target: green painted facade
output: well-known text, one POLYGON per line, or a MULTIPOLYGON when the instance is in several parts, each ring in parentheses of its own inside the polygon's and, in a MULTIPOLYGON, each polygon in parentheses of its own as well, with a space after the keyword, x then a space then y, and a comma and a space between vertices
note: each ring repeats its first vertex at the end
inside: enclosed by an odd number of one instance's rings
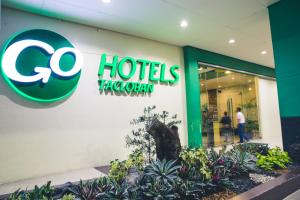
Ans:
POLYGON ((300 105, 299 107, 300 99, 300 27, 300 0, 283 0, 269 7, 269 12, 274 54, 276 70, 276 74, 278 89, 279 100, 280 110, 281 117, 300 117, 300 105))
POLYGON ((271 29, 276 72, 278 91, 281 121, 283 144, 285 150, 289 152, 291 144, 300 144, 300 92, 300 28, 300 0, 282 0, 277 3, 270 6, 269 11, 271 29))
POLYGON ((185 74, 186 90, 187 115, 188 133, 188 144, 190 148, 198 147, 202 145, 201 123, 200 100, 200 83, 198 71, 198 64, 197 59, 194 59, 193 48, 188 47, 184 47, 185 74))
POLYGON ((275 78, 275 73, 274 69, 264 66, 245 61, 227 56, 204 50, 196 48, 189 46, 183 48, 184 53, 185 67, 186 95, 187 111, 188 133, 188 144, 190 148, 202 146, 202 138, 201 125, 202 121, 201 116, 200 88, 200 84, 198 66, 199 62, 228 68, 234 70, 242 71, 255 74, 275 78))

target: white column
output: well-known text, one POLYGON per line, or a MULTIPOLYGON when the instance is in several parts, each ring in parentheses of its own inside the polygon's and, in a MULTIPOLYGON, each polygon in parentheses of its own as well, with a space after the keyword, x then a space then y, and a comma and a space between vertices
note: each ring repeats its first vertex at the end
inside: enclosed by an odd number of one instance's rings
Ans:
POLYGON ((257 87, 258 103, 259 114, 260 128, 262 138, 261 142, 266 143, 273 147, 278 146, 282 148, 282 136, 281 125, 278 100, 277 87, 276 81, 258 78, 256 80, 257 87))

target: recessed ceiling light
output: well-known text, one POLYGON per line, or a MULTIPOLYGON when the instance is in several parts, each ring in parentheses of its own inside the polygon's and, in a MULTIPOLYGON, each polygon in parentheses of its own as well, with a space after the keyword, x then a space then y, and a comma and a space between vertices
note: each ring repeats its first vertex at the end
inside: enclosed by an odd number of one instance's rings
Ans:
POLYGON ((110 0, 102 0, 103 3, 110 3, 112 1, 110 0))
POLYGON ((261 51, 262 56, 263 55, 267 54, 267 51, 263 50, 265 51, 261 51))
POLYGON ((188 22, 186 20, 182 20, 180 24, 181 27, 184 28, 188 26, 188 22))
POLYGON ((235 39, 231 39, 227 42, 230 44, 234 44, 236 42, 235 39))

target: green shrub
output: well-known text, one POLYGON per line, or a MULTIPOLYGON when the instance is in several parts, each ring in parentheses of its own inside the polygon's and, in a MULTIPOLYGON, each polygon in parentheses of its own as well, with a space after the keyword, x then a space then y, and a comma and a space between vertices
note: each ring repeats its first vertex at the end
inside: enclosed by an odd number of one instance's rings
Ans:
POLYGON ((271 171, 277 168, 286 168, 286 165, 292 162, 287 152, 282 151, 279 147, 276 147, 269 150, 267 155, 257 154, 257 158, 258 158, 257 162, 257 166, 267 171, 271 171))
POLYGON ((66 196, 70 199, 73 194, 75 196, 74 199, 83 200, 94 200, 98 199, 105 200, 113 200, 130 199, 128 194, 128 190, 129 188, 126 182, 119 183, 107 177, 101 177, 101 178, 88 181, 82 181, 77 185, 72 185, 72 187, 68 189, 70 191, 72 195, 70 195, 66 196))
POLYGON ((35 186, 33 190, 29 191, 24 191, 18 190, 11 195, 10 196, 8 199, 11 200, 52 200, 53 198, 53 193, 54 191, 50 181, 48 181, 47 184, 40 186, 42 187, 35 186))
POLYGON ((231 184, 229 180, 229 178, 235 175, 235 174, 236 173, 232 172, 233 166, 233 160, 230 155, 226 152, 226 146, 225 146, 218 152, 216 152, 212 147, 211 149, 208 156, 209 158, 209 168, 211 169, 212 173, 212 179, 213 183, 218 184, 224 186, 231 184))
POLYGON ((180 199, 187 199, 185 200, 194 199, 200 199, 205 195, 209 193, 216 188, 216 185, 212 183, 212 180, 208 180, 204 178, 202 174, 197 170, 194 168, 189 168, 189 170, 186 166, 182 166, 180 170, 179 171, 179 177, 176 181, 175 188, 175 192, 177 195, 179 200, 180 199))
POLYGON ((100 177, 97 181, 96 188, 97 186, 97 191, 101 194, 99 195, 97 196, 101 196, 103 195, 109 191, 110 191, 112 187, 111 182, 111 181, 108 177, 104 176, 105 177, 100 177))
POLYGON ((143 171, 145 160, 145 159, 142 152, 138 150, 137 150, 130 154, 128 159, 123 161, 121 161, 117 159, 113 161, 110 162, 110 170, 108 176, 112 179, 120 183, 124 180, 128 173, 129 168, 134 167, 136 167, 139 171, 143 171))
POLYGON ((129 196, 128 191, 129 187, 126 182, 119 183, 113 180, 110 183, 110 190, 109 190, 104 193, 102 193, 102 197, 98 199, 111 200, 129 200, 129 196))
POLYGON ((181 153, 180 152, 180 157, 185 165, 190 169, 194 168, 200 172, 207 180, 211 179, 211 172, 208 166, 209 160, 207 151, 201 148, 197 148, 199 149, 183 149, 181 153))
POLYGON ((74 196, 70 194, 67 194, 63 196, 61 200, 75 200, 75 196, 74 196))
POLYGON ((21 200, 26 199, 26 192, 24 191, 22 191, 19 189, 17 190, 9 196, 8 200, 21 200))
POLYGON ((168 200, 175 199, 176 197, 174 193, 173 186, 168 184, 165 184, 159 181, 155 181, 148 183, 141 187, 143 198, 141 199, 151 199, 164 200, 168 200))
POLYGON ((129 169, 131 167, 136 167, 139 171, 143 171, 144 166, 145 162, 145 158, 142 152, 143 151, 137 150, 136 150, 132 152, 129 156, 125 163, 126 167, 127 168, 129 169))
POLYGON ((258 153, 263 155, 267 155, 269 149, 270 149, 268 145, 269 144, 259 143, 245 143, 243 144, 234 145, 233 148, 234 149, 238 149, 242 151, 245 151, 251 154, 256 155, 258 153))
POLYGON ((77 197, 78 198, 82 200, 92 200, 96 199, 96 198, 98 194, 97 185, 97 181, 96 179, 94 180, 82 182, 84 181, 80 180, 80 182, 78 185, 74 185, 71 189, 69 189, 71 193, 77 197))
POLYGON ((125 164, 126 161, 121 161, 117 159, 115 160, 110 162, 110 168, 108 176, 112 179, 118 182, 122 182, 125 178, 127 174, 128 168, 125 164))

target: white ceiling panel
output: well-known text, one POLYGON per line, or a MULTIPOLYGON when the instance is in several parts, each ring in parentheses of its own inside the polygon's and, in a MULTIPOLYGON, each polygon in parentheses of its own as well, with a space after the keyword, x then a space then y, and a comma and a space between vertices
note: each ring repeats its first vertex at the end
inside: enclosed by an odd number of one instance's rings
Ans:
POLYGON ((100 0, 1 0, 5 6, 16 8, 39 14, 71 21, 142 37, 181 46, 190 45, 242 59, 271 67, 274 67, 271 36, 270 31, 267 6, 278 0, 111 0, 111 3, 105 4, 100 0), (178 25, 182 19, 186 19, 190 25, 187 28, 183 29, 178 25), (236 43, 232 45, 227 44, 230 38, 236 39, 236 43), (259 53, 264 49, 268 52, 265 56, 259 53))

